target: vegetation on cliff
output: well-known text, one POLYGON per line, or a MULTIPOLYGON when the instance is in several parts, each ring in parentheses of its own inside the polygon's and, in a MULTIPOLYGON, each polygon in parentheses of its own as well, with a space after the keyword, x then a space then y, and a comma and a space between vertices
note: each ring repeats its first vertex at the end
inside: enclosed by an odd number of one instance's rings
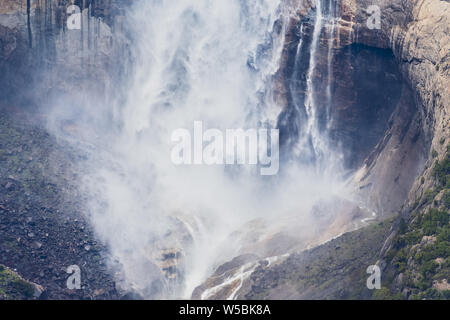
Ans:
POLYGON ((386 283, 393 293, 402 293, 406 299, 450 299, 450 285, 448 281, 450 277, 450 211, 450 145, 443 159, 434 163, 432 175, 435 180, 434 188, 426 190, 421 198, 416 201, 408 223, 404 218, 400 218, 398 232, 393 241, 392 247, 385 257, 388 263, 386 283))
POLYGON ((35 289, 33 285, 23 279, 14 272, 2 265, 0 265, 0 300, 32 299, 35 289))

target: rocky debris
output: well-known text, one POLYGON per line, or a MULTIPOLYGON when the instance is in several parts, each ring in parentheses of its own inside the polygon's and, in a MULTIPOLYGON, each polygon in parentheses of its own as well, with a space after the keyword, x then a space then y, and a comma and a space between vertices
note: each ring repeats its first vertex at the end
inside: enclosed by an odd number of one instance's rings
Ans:
POLYGON ((77 196, 75 183, 70 168, 74 154, 70 150, 59 145, 41 128, 31 121, 27 121, 25 117, 8 117, 4 113, 0 117, 0 263, 15 270, 26 279, 43 287, 34 287, 38 292, 45 287, 40 299, 94 299, 119 298, 122 294, 116 290, 115 283, 106 266, 106 250, 95 237, 84 216, 80 200, 77 196), (80 266, 82 290, 69 290, 66 286, 66 281, 70 275, 66 271, 67 267, 74 264, 80 266))
POLYGON ((234 259, 229 262, 225 263, 217 268, 214 274, 214 276, 220 276, 224 274, 224 273, 242 266, 250 262, 252 262, 258 260, 258 256, 251 254, 245 254, 247 255, 242 255, 234 258, 234 259))
POLYGON ((436 237, 432 236, 423 236, 422 241, 421 239, 420 245, 423 246, 427 245, 432 244, 436 241, 436 237))

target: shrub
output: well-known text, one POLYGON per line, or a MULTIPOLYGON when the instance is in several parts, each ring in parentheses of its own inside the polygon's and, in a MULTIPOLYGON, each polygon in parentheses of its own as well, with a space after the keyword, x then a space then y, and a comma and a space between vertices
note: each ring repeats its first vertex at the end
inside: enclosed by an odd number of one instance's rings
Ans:
POLYGON ((438 193, 438 191, 437 190, 427 189, 424 194, 424 197, 425 203, 430 203, 435 198, 438 193))
POLYGON ((423 231, 425 235, 432 235, 437 233, 439 227, 442 227, 448 225, 449 221, 449 214, 445 211, 433 208, 431 209, 430 209, 428 213, 424 215, 421 222, 423 231))
POLYGON ((450 155, 447 153, 443 160, 440 162, 436 162, 433 169, 432 173, 438 180, 441 184, 447 188, 450 188, 450 155))
POLYGON ((443 204, 446 209, 450 209, 450 190, 447 189, 446 191, 445 189, 442 199, 443 204))
POLYGON ((432 158, 436 158, 438 155, 437 151, 434 149, 432 149, 431 154, 432 158))
POLYGON ((372 299, 375 300, 391 300, 392 298, 392 296, 389 289, 385 287, 380 288, 382 289, 376 290, 375 290, 372 296, 372 299))
POLYGON ((399 224, 399 230, 400 234, 402 234, 406 233, 406 232, 408 228, 408 227, 404 219, 402 218, 401 217, 399 224))

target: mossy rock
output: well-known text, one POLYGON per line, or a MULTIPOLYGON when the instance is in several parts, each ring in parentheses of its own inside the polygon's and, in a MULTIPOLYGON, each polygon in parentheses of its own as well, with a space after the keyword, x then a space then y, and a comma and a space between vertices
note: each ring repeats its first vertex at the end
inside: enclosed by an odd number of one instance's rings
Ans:
POLYGON ((35 291, 34 285, 29 282, 24 280, 17 274, 3 265, 0 265, 0 299, 5 300, 15 300, 32 299, 35 291))

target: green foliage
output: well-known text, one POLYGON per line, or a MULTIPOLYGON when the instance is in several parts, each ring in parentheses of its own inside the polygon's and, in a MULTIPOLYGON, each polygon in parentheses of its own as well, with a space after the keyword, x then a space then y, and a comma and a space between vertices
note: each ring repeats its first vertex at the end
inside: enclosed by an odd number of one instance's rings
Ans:
POLYGON ((450 290, 444 290, 442 293, 442 294, 444 298, 444 299, 449 300, 450 298, 450 290))
POLYGON ((439 234, 438 233, 437 240, 439 242, 449 242, 450 244, 450 229, 448 226, 447 228, 443 228, 439 234))
POLYGON ((388 288, 384 287, 380 288, 382 289, 376 290, 375 290, 372 296, 372 300, 404 300, 404 296, 403 295, 398 293, 396 294, 392 294, 388 288))
POLYGON ((433 174, 439 182, 440 184, 446 188, 450 188, 450 155, 448 152, 441 162, 436 162, 435 164, 432 172, 433 174))
POLYGON ((399 224, 399 230, 400 234, 402 234, 406 233, 406 232, 408 228, 408 227, 404 219, 402 218, 401 217, 399 224))
POLYGON ((430 280, 426 278, 421 274, 418 280, 415 285, 415 287, 422 291, 426 291, 427 289, 431 288, 432 284, 431 280, 430 280))
POLYGON ((426 279, 430 279, 435 273, 435 272, 439 265, 434 261, 427 261, 420 266, 419 271, 425 280, 426 279))
POLYGON ((442 200, 443 204, 446 209, 450 209, 450 190, 448 189, 446 189, 443 194, 442 200))
POLYGON ((396 268, 399 273, 406 271, 408 256, 406 250, 402 249, 400 250, 399 250, 393 260, 393 264, 396 268))
POLYGON ((436 234, 439 228, 448 225, 449 221, 449 216, 448 212, 433 208, 432 207, 427 214, 425 214, 421 220, 421 227, 425 235, 431 235, 436 234))
POLYGON ((432 158, 436 158, 438 155, 437 151, 434 149, 432 149, 431 154, 432 158))
POLYGON ((419 242, 422 238, 422 232, 419 230, 415 230, 405 234, 403 238, 404 238, 404 243, 407 245, 413 245, 419 242))
POLYGON ((0 264, 0 299, 28 299, 32 298, 34 291, 34 287, 29 283, 21 278, 16 274, 0 264))
MULTIPOLYGON (((391 287, 392 290, 401 290, 406 287, 412 294, 408 299, 448 299, 449 293, 446 291, 439 291, 433 287, 433 282, 450 278, 450 214, 447 209, 429 208, 431 209, 420 211, 415 211, 412 223, 407 224, 405 220, 401 217, 398 226, 398 232, 396 236, 393 240, 393 245, 385 257, 387 262, 391 267, 389 273, 385 277, 385 284, 388 285, 401 273, 403 273, 402 288, 391 287), (425 242, 422 242, 423 236, 433 236, 425 242)), ((422 199, 417 200, 423 203, 430 203, 442 188, 438 189, 430 189, 425 192, 422 199)), ((383 290, 373 295, 373 299, 393 299, 390 290, 383 290)), ((448 190, 444 188, 444 194, 442 200, 444 206, 448 205, 448 190)), ((443 161, 436 165, 437 171, 442 172, 446 162, 443 161)))
MULTIPOLYGON (((413 212, 412 223, 408 224, 401 218, 399 222, 397 234, 393 241, 392 249, 386 254, 386 260, 390 267, 390 274, 384 278, 389 279, 391 283, 400 273, 403 273, 402 288, 391 286, 392 291, 407 288, 411 293, 410 299, 449 299, 449 291, 440 291, 433 287, 433 282, 450 278, 450 214, 448 210, 450 206, 450 143, 444 158, 440 161, 435 161, 432 170, 432 174, 436 180, 437 184, 434 188, 426 190, 421 198, 416 199, 413 212), (436 200, 436 196, 442 192, 441 204, 436 200), (430 236, 425 243, 424 236, 430 236)), ((378 298, 389 297, 390 291, 386 290, 373 295, 378 298)), ((433 148, 431 156, 438 157, 437 153, 433 148)), ((440 139, 440 145, 444 144, 446 139, 440 139)), ((420 180, 422 184, 426 181, 422 179, 420 180)))
POLYGON ((421 300, 425 299, 442 300, 448 300, 450 297, 449 290, 439 291, 433 288, 428 288, 423 291, 424 292, 419 292, 414 294, 409 298, 412 300, 421 300))
MULTIPOLYGON (((448 257, 450 248, 447 247, 449 243, 438 243, 434 245, 429 245, 420 250, 414 257, 415 261, 420 265, 423 265, 429 263, 433 260, 439 257, 448 257)), ((424 268, 424 271, 429 270, 430 265, 424 268)))
POLYGON ((424 202, 426 203, 430 203, 435 198, 439 191, 431 189, 427 189, 424 194, 424 202))

